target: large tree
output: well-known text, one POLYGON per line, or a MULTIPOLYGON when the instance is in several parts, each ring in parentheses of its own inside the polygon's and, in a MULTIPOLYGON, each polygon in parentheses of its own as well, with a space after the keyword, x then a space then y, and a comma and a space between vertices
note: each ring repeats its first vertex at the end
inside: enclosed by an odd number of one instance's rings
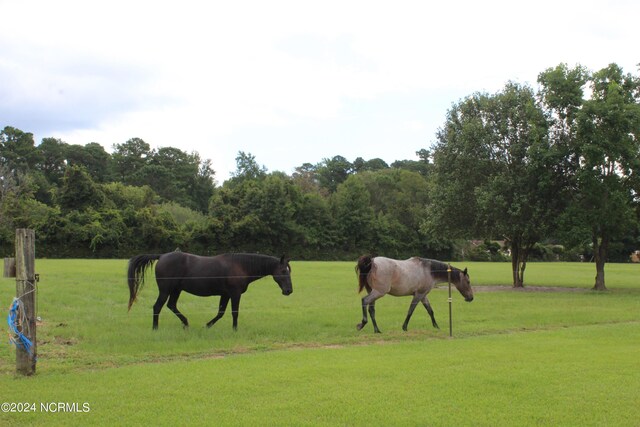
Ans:
POLYGON ((48 137, 50 138, 43 138, 40 144, 37 148, 41 155, 37 168, 41 171, 49 182, 54 185, 59 185, 63 178, 66 166, 66 152, 68 144, 65 143, 59 139, 48 137))
POLYGON ((114 144, 112 158, 117 179, 126 184, 132 184, 132 177, 144 167, 148 162, 151 155, 151 150, 150 145, 140 138, 132 138, 121 144, 114 144))
POLYGON ((391 166, 393 168, 404 169, 417 172, 424 176, 424 177, 428 177, 433 166, 431 162, 432 155, 430 151, 426 149, 421 149, 416 152, 416 156, 421 160, 398 160, 392 163, 391 166))
POLYGON ((344 157, 339 155, 331 158, 332 159, 326 158, 316 166, 316 174, 318 182, 322 188, 326 189, 331 193, 335 192, 340 184, 346 181, 349 176, 353 173, 353 164, 344 157))
POLYGON ((209 227, 213 235, 213 243, 221 250, 263 252, 268 253, 285 252, 289 253, 293 244, 300 239, 301 228, 296 224, 296 216, 301 196, 300 190, 294 186, 293 181, 283 173, 276 172, 257 178, 236 176, 221 188, 217 189, 211 199, 209 213, 214 220, 209 227))
POLYGON ((431 228, 434 233, 445 232, 462 237, 484 236, 505 238, 510 244, 512 260, 513 286, 524 287, 524 273, 530 250, 544 235, 546 225, 554 214, 553 169, 549 169, 547 123, 530 87, 509 82, 502 91, 494 95, 476 94, 460 102, 449 111, 445 125, 438 133, 438 142, 434 151, 435 196, 431 228))
POLYGON ((372 172, 358 173, 370 195, 370 205, 375 215, 375 226, 371 236, 374 241, 370 249, 382 253, 398 258, 416 255, 435 257, 420 229, 425 207, 430 203, 429 185, 426 179, 418 173, 402 169, 385 169, 372 172))
POLYGON ((207 212, 209 201, 213 194, 216 184, 215 175, 215 171, 212 166, 212 161, 209 159, 202 161, 197 153, 191 155, 193 155, 199 166, 196 175, 188 178, 188 187, 187 189, 191 199, 193 208, 200 212, 204 213, 207 212))
POLYGON ((584 88, 589 77, 588 70, 580 65, 570 69, 566 64, 561 64, 556 67, 547 69, 538 76, 540 102, 545 112, 549 125, 549 141, 554 159, 550 166, 557 170, 556 179, 558 179, 559 189, 563 192, 562 199, 568 201, 573 193, 573 178, 581 163, 577 142, 578 124, 577 119, 584 101, 584 88))
POLYGON ((0 133, 0 165, 4 165, 11 173, 26 172, 32 169, 41 159, 41 155, 35 148, 33 134, 25 132, 7 125, 0 133))
POLYGON ((101 183, 107 182, 110 177, 110 165, 111 157, 100 144, 93 142, 83 146, 81 145, 68 145, 66 148, 66 159, 68 165, 78 165, 84 167, 91 176, 94 181, 101 183))
POLYGON ((343 183, 339 184, 335 193, 331 197, 331 205, 338 232, 338 242, 344 252, 353 256, 369 250, 374 240, 374 225, 375 215, 371 206, 371 199, 361 175, 351 175, 343 183))
POLYGON ((105 200, 104 193, 94 181, 84 167, 76 165, 67 167, 58 195, 58 202, 63 211, 84 210, 91 207, 96 208, 102 206, 105 200))
POLYGON ((259 165, 254 155, 240 151, 239 151, 236 157, 236 171, 232 175, 231 183, 239 183, 246 180, 263 179, 267 174, 267 170, 265 166, 259 165))
POLYGON ((640 79, 630 74, 624 74, 622 69, 614 63, 592 75, 590 79, 591 96, 583 104, 577 115, 576 152, 578 161, 573 183, 575 191, 569 213, 569 222, 575 226, 589 231, 596 269, 594 290, 606 290, 604 268, 607 260, 610 243, 614 239, 622 237, 637 226, 637 216, 634 210, 634 181, 640 172, 640 79))

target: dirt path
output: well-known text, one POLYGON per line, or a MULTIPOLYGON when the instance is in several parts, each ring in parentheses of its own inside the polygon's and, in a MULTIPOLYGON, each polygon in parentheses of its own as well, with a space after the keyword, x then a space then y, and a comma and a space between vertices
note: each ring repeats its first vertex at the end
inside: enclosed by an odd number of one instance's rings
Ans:
POLYGON ((585 292, 591 290, 588 288, 562 287, 533 286, 526 286, 523 288, 514 288, 513 286, 497 285, 491 285, 489 286, 474 286, 473 288, 474 292, 492 292, 501 291, 524 292, 585 292))

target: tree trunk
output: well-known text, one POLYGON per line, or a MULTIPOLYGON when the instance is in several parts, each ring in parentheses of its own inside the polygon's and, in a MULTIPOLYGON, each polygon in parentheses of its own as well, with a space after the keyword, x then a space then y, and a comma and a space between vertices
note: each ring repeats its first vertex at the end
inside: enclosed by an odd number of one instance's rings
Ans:
POLYGON ((520 288, 524 287, 524 270, 526 266, 526 258, 523 265, 523 250, 518 239, 513 239, 511 247, 513 285, 514 288, 520 288))
POLYGON ((519 284, 519 279, 518 281, 519 276, 518 271, 519 273, 518 264, 519 266, 518 260, 517 247, 512 241, 511 252, 512 277, 513 288, 514 287, 520 287, 523 285, 519 284))
POLYGON ((603 236, 599 238, 594 231, 593 238, 594 260, 595 260, 596 270, 595 284, 593 288, 594 290, 603 291, 607 290, 605 283, 605 274, 604 270, 606 259, 609 239, 608 236, 603 236))
POLYGON ((534 244, 528 244, 524 245, 520 239, 514 239, 511 244, 512 269, 513 279, 513 288, 524 288, 524 275, 528 258, 528 255, 534 244))
POLYGON ((8 278, 16 277, 16 267, 15 258, 4 258, 4 268, 3 277, 8 278))
POLYGON ((524 287, 523 280, 523 270, 521 270, 520 263, 517 257, 516 257, 512 255, 512 261, 513 283, 513 287, 515 288, 519 288, 524 287))
POLYGON ((525 253, 525 255, 521 257, 520 263, 519 276, 519 281, 520 287, 524 287, 524 275, 526 267, 527 257, 527 253, 525 253))

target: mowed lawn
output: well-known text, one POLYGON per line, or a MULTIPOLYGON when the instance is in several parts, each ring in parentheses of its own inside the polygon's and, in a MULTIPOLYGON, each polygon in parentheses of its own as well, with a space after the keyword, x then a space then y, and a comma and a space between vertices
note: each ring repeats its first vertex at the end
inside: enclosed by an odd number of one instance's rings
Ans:
MULTIPOLYGON (((510 263, 452 263, 460 268, 468 267, 477 295, 469 304, 455 291, 453 301, 453 338, 449 338, 449 323, 446 285, 429 294, 441 330, 433 329, 425 310, 418 307, 406 332, 400 330, 410 299, 386 296, 375 305, 381 334, 374 334, 370 324, 356 332, 361 313, 353 262, 292 262, 294 293, 285 298, 270 277, 252 284, 241 302, 238 332, 232 331, 230 312, 211 329, 203 327, 216 313, 218 298, 199 298, 183 293, 178 305, 192 326, 184 331, 179 320, 164 307, 158 331, 151 331, 151 307, 158 295, 152 273, 131 312, 127 312, 128 293, 125 260, 36 260, 36 270, 41 276, 38 298, 38 363, 36 376, 24 379, 15 375, 15 349, 6 342, 0 346, 0 401, 27 404, 36 412, 1 412, 0 425, 172 425, 639 425, 640 402, 640 265, 607 264, 607 292, 593 292, 594 264, 529 263, 525 279, 529 285, 564 288, 554 292, 526 292, 510 290, 510 263), (42 410, 59 407, 63 410, 47 413, 42 410)), ((15 279, 1 279, 0 300, 7 308, 15 294, 15 279)))

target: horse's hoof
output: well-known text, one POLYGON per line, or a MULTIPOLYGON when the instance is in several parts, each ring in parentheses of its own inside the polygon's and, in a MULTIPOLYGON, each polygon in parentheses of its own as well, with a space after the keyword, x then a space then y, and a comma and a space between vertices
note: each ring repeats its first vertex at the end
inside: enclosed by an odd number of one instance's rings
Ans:
POLYGON ((364 326, 364 324, 360 323, 356 325, 357 330, 360 331, 364 326))
POLYGON ((407 327, 405 326, 402 327, 403 331, 407 332, 405 331, 407 331, 407 327))

